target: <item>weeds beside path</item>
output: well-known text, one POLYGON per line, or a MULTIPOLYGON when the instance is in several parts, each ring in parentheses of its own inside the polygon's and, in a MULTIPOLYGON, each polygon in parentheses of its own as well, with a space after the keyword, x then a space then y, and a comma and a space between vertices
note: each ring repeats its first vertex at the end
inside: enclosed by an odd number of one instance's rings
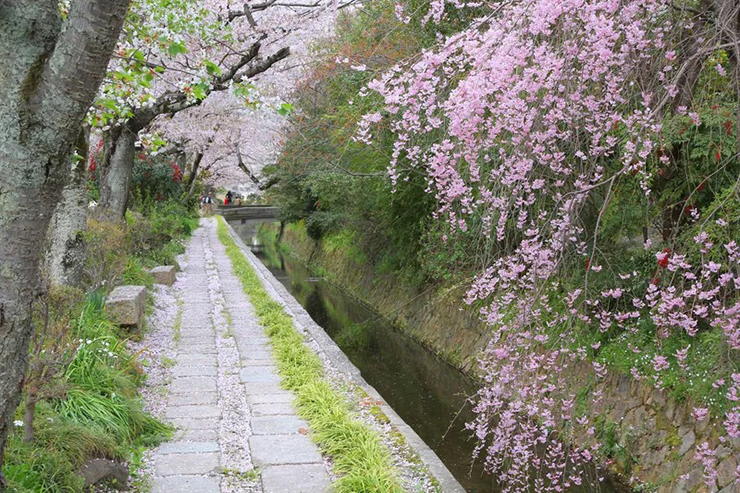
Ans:
POLYGON ((336 492, 403 492, 398 473, 393 466, 390 453, 384 445, 378 433, 353 415, 343 395, 336 391, 325 376, 320 359, 304 343, 303 338, 297 331, 291 318, 279 303, 273 301, 262 285, 248 261, 230 236, 223 220, 219 218, 218 237, 224 245, 235 272, 250 299, 260 323, 269 337, 272 345, 283 387, 295 393, 298 413, 310 423, 313 439, 325 454, 331 457, 334 472, 340 477, 332 484, 336 492))

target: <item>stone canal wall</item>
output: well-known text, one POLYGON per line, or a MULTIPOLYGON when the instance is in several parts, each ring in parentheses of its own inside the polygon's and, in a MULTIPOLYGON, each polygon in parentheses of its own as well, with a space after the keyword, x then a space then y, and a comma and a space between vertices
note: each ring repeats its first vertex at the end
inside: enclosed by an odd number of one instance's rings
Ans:
POLYGON ((372 267, 358 263, 352 258, 337 251, 325 252, 319 244, 309 238, 298 229, 289 226, 285 230, 282 240, 302 262, 321 272, 329 282, 336 284, 349 294, 378 312, 392 324, 447 361, 469 374, 474 374, 477 368, 477 354, 488 344, 488 331, 471 310, 460 310, 460 300, 464 289, 450 289, 443 291, 433 289, 416 290, 402 283, 393 275, 377 275, 372 267))
MULTIPOLYGON (((612 471, 655 488, 659 493, 719 491, 723 493, 740 493, 740 487, 734 482, 740 456, 740 438, 721 444, 714 430, 691 417, 694 402, 677 402, 648 383, 637 381, 626 375, 612 372, 602 382, 592 382, 592 370, 584 366, 572 368, 568 376, 572 393, 602 391, 604 398, 589 412, 606 416, 602 428, 610 430, 607 436, 598 437, 602 444, 607 438, 614 457, 607 458, 612 471), (716 449, 717 480, 711 489, 704 484, 702 469, 695 459, 696 447, 705 442, 716 449)), ((398 328, 461 370, 474 376, 478 353, 488 344, 488 332, 472 310, 460 310, 462 289, 439 289, 413 290, 391 275, 377 275, 372 266, 364 265, 340 251, 325 251, 321 244, 307 237, 302 229, 291 226, 285 228, 282 241, 298 259, 382 315, 398 328)), ((572 434, 577 437, 588 437, 584 430, 572 434)))

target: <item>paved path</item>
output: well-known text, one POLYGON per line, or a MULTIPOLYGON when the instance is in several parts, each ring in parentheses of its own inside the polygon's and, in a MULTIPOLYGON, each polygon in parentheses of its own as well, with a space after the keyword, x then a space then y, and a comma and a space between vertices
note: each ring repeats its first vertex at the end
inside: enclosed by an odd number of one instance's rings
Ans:
POLYGON ((188 247, 184 286, 180 296, 183 305, 177 355, 166 413, 167 418, 181 430, 172 441, 164 444, 157 451, 153 493, 216 492, 322 492, 329 487, 329 475, 319 451, 306 434, 309 425, 295 414, 291 393, 281 389, 268 338, 264 335, 246 295, 216 234, 216 220, 211 218, 202 220, 188 247), (259 478, 249 472, 254 468, 261 474, 259 478))

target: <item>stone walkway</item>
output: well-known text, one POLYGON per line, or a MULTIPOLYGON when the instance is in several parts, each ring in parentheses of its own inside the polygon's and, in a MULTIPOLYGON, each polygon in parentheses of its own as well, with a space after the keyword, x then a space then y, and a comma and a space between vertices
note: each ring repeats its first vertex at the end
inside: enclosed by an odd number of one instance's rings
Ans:
POLYGON ((170 385, 166 416, 180 430, 173 440, 159 447, 156 457, 153 493, 203 492, 322 492, 329 487, 329 477, 326 466, 317 448, 307 434, 308 424, 296 415, 291 393, 281 389, 268 338, 264 335, 246 295, 216 234, 216 220, 211 218, 202 220, 189 245, 181 298, 183 307, 174 377, 170 385), (250 472, 256 468, 259 476, 250 472))

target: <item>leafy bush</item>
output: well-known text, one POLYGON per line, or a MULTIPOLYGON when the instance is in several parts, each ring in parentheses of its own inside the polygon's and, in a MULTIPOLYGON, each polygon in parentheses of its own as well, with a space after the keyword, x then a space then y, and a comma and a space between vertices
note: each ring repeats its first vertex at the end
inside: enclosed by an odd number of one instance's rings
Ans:
POLYGON ((103 288, 109 290, 122 283, 152 286, 152 279, 143 269, 160 265, 173 265, 176 257, 185 251, 183 240, 188 237, 197 228, 198 220, 194 209, 186 207, 175 201, 157 204, 141 212, 127 212, 125 223, 118 223, 92 218, 88 220, 86 236, 87 246, 86 285, 92 290, 103 288))
POLYGON ((140 258, 143 265, 147 267, 174 263, 176 256, 184 252, 184 245, 182 240, 188 237, 196 228, 198 224, 197 213, 192 209, 173 201, 162 204, 156 205, 137 213, 128 211, 126 219, 129 240, 128 251, 140 258))
POLYGON ((179 199, 184 191, 182 179, 183 171, 172 155, 162 155, 154 156, 141 152, 136 155, 132 174, 131 187, 136 204, 156 202, 163 202, 179 199))

